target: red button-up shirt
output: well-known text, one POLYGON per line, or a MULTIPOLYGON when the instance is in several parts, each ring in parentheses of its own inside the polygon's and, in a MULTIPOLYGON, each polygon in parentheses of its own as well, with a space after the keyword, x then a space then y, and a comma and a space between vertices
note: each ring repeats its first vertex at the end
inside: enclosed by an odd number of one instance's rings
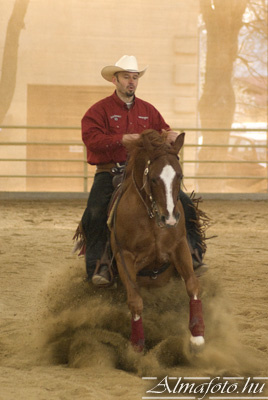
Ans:
POLYGON ((105 98, 94 105, 87 111, 82 120, 82 137, 87 149, 87 159, 88 163, 93 165, 100 164, 104 164, 112 162, 122 162, 126 161, 127 155, 126 150, 122 143, 122 138, 125 133, 140 133, 147 129, 154 129, 160 132, 163 129, 170 130, 170 128, 156 108, 149 103, 135 97, 132 107, 129 110, 125 104, 117 95, 115 91, 111 96, 105 98))

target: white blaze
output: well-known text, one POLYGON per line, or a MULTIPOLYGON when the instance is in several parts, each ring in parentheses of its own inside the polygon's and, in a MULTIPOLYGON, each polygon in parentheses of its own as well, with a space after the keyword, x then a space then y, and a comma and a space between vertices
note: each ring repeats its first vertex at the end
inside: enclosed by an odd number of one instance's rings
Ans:
POLYGON ((175 206, 173 199, 172 192, 172 184, 176 174, 175 171, 171 165, 166 165, 163 169, 160 175, 160 177, 162 180, 165 186, 166 192, 166 199, 167 209, 169 214, 166 220, 166 223, 170 225, 175 225, 177 221, 176 220, 173 215, 173 211, 175 206))

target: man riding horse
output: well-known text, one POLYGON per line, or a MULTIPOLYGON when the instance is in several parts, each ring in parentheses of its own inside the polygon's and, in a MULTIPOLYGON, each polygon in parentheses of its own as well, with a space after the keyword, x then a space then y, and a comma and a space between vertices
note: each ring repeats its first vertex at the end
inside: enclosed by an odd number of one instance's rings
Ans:
MULTIPOLYGON (((144 74, 147 68, 139 69, 136 58, 132 56, 125 55, 113 65, 104 67, 101 72, 102 77, 115 85, 115 93, 91 106, 82 119, 82 137, 87 149, 87 160, 89 164, 96 165, 96 172, 85 210, 76 236, 83 235, 85 239, 85 250, 86 268, 88 279, 98 286, 107 286, 111 280, 111 274, 107 264, 100 262, 106 246, 108 234, 107 221, 107 208, 114 190, 113 181, 114 175, 122 170, 127 160, 127 152, 125 146, 128 142, 138 138, 145 129, 153 129, 159 132, 168 131, 167 140, 170 144, 174 143, 179 134, 171 129, 159 112, 153 105, 136 97, 135 94, 139 80, 144 74)), ((194 270, 203 265, 203 258, 206 248, 198 212, 194 203, 184 192, 180 191, 180 198, 185 212, 188 243, 192 256, 194 270)))

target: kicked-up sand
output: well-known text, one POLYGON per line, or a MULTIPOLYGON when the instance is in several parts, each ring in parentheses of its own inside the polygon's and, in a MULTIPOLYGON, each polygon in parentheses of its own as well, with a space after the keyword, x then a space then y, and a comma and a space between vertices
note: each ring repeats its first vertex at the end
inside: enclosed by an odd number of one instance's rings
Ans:
MULTIPOLYGON (((145 308, 143 317, 146 340, 146 353, 136 354, 129 345, 130 319, 124 291, 119 283, 117 289, 96 289, 84 281, 85 273, 84 259, 72 254, 72 237, 86 204, 86 200, 31 201, 27 200, 1 200, 0 209, 0 400, 111 400, 137 400, 157 396, 147 392, 165 377, 207 377, 211 379, 219 377, 232 377, 232 383, 238 378, 268 377, 268 206, 266 201, 204 200, 200 206, 213 220, 206 236, 217 236, 207 241, 208 247, 205 260, 210 270, 200 278, 206 330, 206 346, 200 353, 194 354, 189 350, 188 311, 188 300, 183 282, 175 279, 162 289, 152 290, 142 290, 145 308), (154 382, 141 377, 155 377, 154 382)), ((254 396, 267 396, 268 380, 254 380, 254 384, 261 381, 264 385, 261 393, 250 393, 254 396)), ((163 385, 158 388, 167 398, 176 396, 163 385)), ((200 399, 203 394, 189 395, 200 399)))

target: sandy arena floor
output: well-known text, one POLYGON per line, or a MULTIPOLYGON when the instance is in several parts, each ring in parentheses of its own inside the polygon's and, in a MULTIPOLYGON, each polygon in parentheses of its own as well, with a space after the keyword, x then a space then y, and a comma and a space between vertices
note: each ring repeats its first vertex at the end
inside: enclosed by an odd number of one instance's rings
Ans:
POLYGON ((188 350, 188 302, 183 283, 175 280, 162 290, 143 292, 145 301, 144 323, 148 350, 145 355, 136 354, 129 348, 130 318, 125 301, 125 295, 117 290, 95 290, 85 282, 84 260, 72 254, 72 237, 86 202, 82 200, 50 201, 3 201, 0 205, 0 260, 0 400, 74 400, 103 399, 142 400, 151 384, 140 378, 149 376, 198 377, 268 377, 268 276, 268 204, 264 201, 235 201, 207 200, 202 203, 202 207, 215 221, 208 231, 208 236, 218 235, 209 241, 206 262, 211 269, 200 279, 203 290, 202 295, 206 326, 206 347, 202 353, 193 356, 188 350))

